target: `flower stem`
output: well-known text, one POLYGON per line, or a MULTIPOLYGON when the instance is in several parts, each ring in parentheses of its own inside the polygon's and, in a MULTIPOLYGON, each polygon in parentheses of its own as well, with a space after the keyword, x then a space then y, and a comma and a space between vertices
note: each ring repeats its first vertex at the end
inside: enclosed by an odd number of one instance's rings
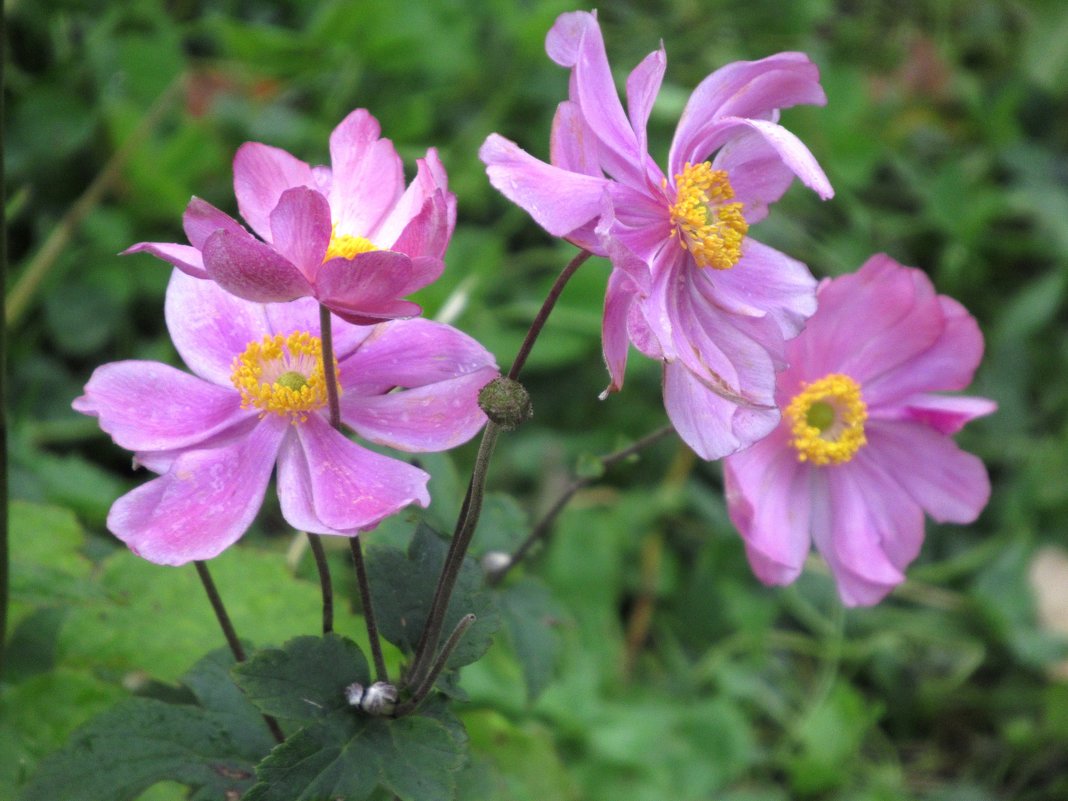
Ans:
MULTIPOLYGON (((488 583, 492 586, 498 585, 513 567, 526 558, 534 545, 548 538, 556 518, 575 494, 598 480, 599 475, 575 479, 566 487, 559 497, 532 530, 505 565, 488 576, 488 583)), ((673 432, 674 428, 670 424, 652 432, 629 446, 597 458, 602 468, 606 469, 635 454, 673 432)))
POLYGON ((395 716, 399 717, 414 711, 429 693, 438 677, 444 668, 463 635, 476 619, 474 614, 468 613, 458 622, 426 676, 413 691, 412 696, 395 710, 395 716))
MULTIPOLYGON (((7 456, 6 367, 7 325, 5 321, 0 327, 0 680, 2 680, 6 661, 6 641, 9 595, 10 568, 9 563, 9 530, 7 456)), ((7 286, 7 236, 6 203, 0 203, 0 286, 7 286)), ((0 63, 6 63, 6 14, 0 16, 0 63)), ((3 126, 0 126, 0 186, 6 186, 5 176, 5 155, 3 126)), ((4 119, 4 107, 3 92, 0 92, 0 119, 4 119)))
MULTIPOLYGON (((245 653, 206 564, 204 561, 196 560, 194 564, 200 579, 235 660, 239 662, 245 661, 245 653)), ((269 715, 262 716, 273 737, 280 743, 284 742, 285 737, 277 721, 269 715)))
POLYGON ((333 595, 331 574, 321 539, 318 535, 308 532, 306 536, 317 567, 322 593, 322 631, 324 635, 333 631, 333 595))
POLYGON ((324 376, 326 385, 330 423, 333 428, 341 431, 341 421, 337 375, 333 366, 335 360, 332 339, 332 320, 331 313, 326 306, 320 304, 320 334, 324 376))
POLYGON ((362 551, 362 545, 358 535, 349 538, 350 548, 353 557, 361 599, 361 604, 366 625, 376 673, 376 681, 389 683, 388 673, 383 656, 370 588, 370 584, 362 551))

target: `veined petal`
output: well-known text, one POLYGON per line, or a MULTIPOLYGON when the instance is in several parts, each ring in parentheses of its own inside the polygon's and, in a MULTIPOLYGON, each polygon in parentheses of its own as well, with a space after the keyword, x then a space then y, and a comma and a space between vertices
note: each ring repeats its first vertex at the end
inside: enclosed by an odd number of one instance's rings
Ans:
POLYGON ((495 188, 530 214, 536 222, 552 235, 564 237, 596 219, 600 215, 602 194, 608 182, 604 179, 575 173, 546 164, 530 155, 511 142, 496 134, 491 134, 480 148, 479 157, 487 166, 487 175, 495 188))
POLYGON ((297 268, 308 282, 313 282, 329 246, 332 231, 330 206, 326 198, 317 191, 306 187, 298 187, 284 191, 278 204, 270 215, 273 245, 276 252, 297 268))
POLYGON ((225 230, 218 230, 209 237, 203 249, 205 267, 211 278, 225 290, 243 299, 258 302, 281 302, 312 294, 311 285, 298 268, 268 245, 243 232, 239 234, 225 230))
POLYGON ((169 263, 186 274, 195 278, 208 279, 209 275, 204 267, 201 252, 194 247, 173 243, 162 243, 142 242, 134 245, 121 252, 120 255, 127 255, 145 252, 169 263))
POLYGON ((315 188, 317 182, 308 164, 298 159, 282 149, 255 142, 247 142, 237 149, 233 162, 234 188, 240 214, 260 237, 269 242, 271 237, 270 216, 284 192, 288 189, 301 186, 315 188))
POLYGON ((263 306, 244 301, 228 293, 211 281, 196 280, 178 271, 173 271, 165 298, 165 317, 172 340, 180 355, 192 372, 213 383, 225 387, 231 387, 232 364, 235 357, 242 353, 250 342, 260 340, 269 330, 263 306))
POLYGON ((194 196, 190 201, 183 214, 183 229, 190 243, 198 250, 202 249, 208 237, 217 230, 221 229, 226 230, 239 234, 247 234, 242 225, 227 214, 200 198, 194 196))
POLYGON ((295 427, 299 447, 287 442, 279 457, 278 489, 283 515, 292 525, 314 533, 351 535, 374 527, 385 518, 414 503, 425 507, 431 501, 425 487, 430 477, 425 472, 398 460, 372 452, 351 441, 335 430, 320 415, 310 415, 307 421, 295 427))
POLYGON ((882 533, 879 546, 893 565, 903 572, 919 554, 924 537, 925 522, 923 510, 883 468, 876 453, 863 447, 847 467, 854 484, 863 494, 863 500, 870 518, 878 522, 878 528, 882 533))
POLYGON ((408 452, 427 452, 447 450, 468 441, 486 424, 486 417, 478 404, 479 391, 500 374, 496 367, 485 367, 469 373, 463 373, 435 383, 375 396, 347 393, 342 399, 342 418, 362 439, 408 452))
POLYGON ((234 389, 219 386, 164 364, 145 361, 123 361, 102 365, 95 370, 85 388, 85 394, 72 403, 74 410, 98 418, 100 427, 121 447, 134 451, 171 450, 193 446, 255 417, 256 413, 241 408, 241 397, 234 389))
POLYGON ((552 125, 550 140, 550 158, 552 165, 567 171, 602 178, 602 173, 599 165, 597 141, 595 135, 589 130, 578 105, 570 100, 559 103, 552 125))
POLYGON ((178 565, 194 560, 207 560, 219 554, 242 536, 251 524, 260 508, 280 444, 289 427, 288 422, 270 415, 257 425, 248 434, 221 447, 185 451, 173 463, 167 473, 141 486, 117 500, 108 514, 107 527, 136 554, 157 564, 178 565))
POLYGON ((334 130, 330 139, 332 178, 330 204, 339 232, 359 236, 365 236, 375 241, 373 234, 402 195, 404 188, 403 164, 389 139, 379 139, 380 128, 376 119, 363 109, 357 109, 346 117, 334 130))

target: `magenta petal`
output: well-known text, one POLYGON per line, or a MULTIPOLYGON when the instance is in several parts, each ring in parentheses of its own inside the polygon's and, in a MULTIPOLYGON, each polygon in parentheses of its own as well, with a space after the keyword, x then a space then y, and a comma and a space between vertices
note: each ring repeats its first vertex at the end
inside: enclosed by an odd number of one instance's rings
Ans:
POLYGON ((855 487, 862 493, 868 516, 878 522, 878 528, 882 533, 879 546, 893 565, 903 572, 919 554, 923 542, 925 525, 923 510, 880 465, 876 455, 868 447, 860 450, 847 467, 855 487))
POLYGON ((662 44, 660 49, 649 54, 628 76, 626 86, 628 114, 631 127, 636 137, 637 152, 643 155, 647 153, 647 124, 653 105, 658 94, 666 67, 666 55, 662 44))
POLYGON ((280 444, 289 427, 287 422, 272 416, 255 426, 249 434, 222 447, 186 451, 175 460, 168 472, 119 498, 111 508, 107 523, 109 530, 141 557, 158 564, 179 565, 194 560, 205 560, 216 556, 242 536, 251 524, 260 508, 280 444))
POLYGON ((417 175, 381 223, 371 238, 381 246, 415 256, 419 254, 396 244, 405 229, 425 208, 428 202, 433 202, 436 206, 433 211, 436 221, 434 241, 435 245, 426 251, 442 256, 455 227, 456 215, 456 198, 448 189, 447 175, 435 149, 429 148, 425 158, 417 160, 417 175))
POLYGON ((737 118, 727 118, 738 124, 747 126, 758 132, 778 154, 782 160, 805 185, 812 189, 823 199, 828 199, 834 196, 834 190, 822 169, 809 150, 796 135, 780 125, 766 120, 744 120, 737 118))
POLYGON ((85 394, 74 401, 73 406, 76 411, 98 417, 100 426, 121 447, 133 451, 178 449, 197 444, 241 423, 256 413, 241 409, 241 396, 233 388, 221 387, 164 364, 144 361, 122 361, 97 367, 85 388, 85 394))
POLYGON ((782 160, 777 150, 770 145, 762 135, 754 131, 747 131, 729 139, 717 153, 712 163, 714 169, 727 171, 734 194, 734 200, 743 203, 743 213, 748 224, 752 225, 767 217, 768 205, 780 199, 794 180, 794 173, 782 160))
POLYGON ((629 346, 628 331, 628 321, 636 290, 632 282, 623 271, 613 270, 608 281, 602 326, 602 347, 604 359, 610 375, 610 385, 602 394, 602 398, 609 393, 620 390, 623 384, 629 346))
POLYGON ((217 230, 223 229, 239 234, 247 234, 244 228, 234 219, 211 204, 197 197, 192 197, 183 214, 183 228, 188 239, 195 248, 202 249, 208 237, 217 230))
POLYGON ((903 420, 927 425, 944 435, 956 434, 966 424, 974 419, 994 413, 997 409, 997 403, 985 398, 970 396, 948 396, 929 394, 917 394, 906 399, 898 406, 888 409, 878 409, 878 418, 886 420, 903 420))
POLYGON ((885 422, 869 420, 865 432, 868 439, 867 457, 875 461, 937 522, 970 523, 976 519, 989 500, 990 484, 985 467, 979 458, 961 450, 952 440, 923 424, 885 422))
POLYGON ((682 439, 703 459, 711 460, 718 459, 747 447, 770 433, 779 422, 780 414, 777 408, 746 408, 709 389, 679 362, 668 362, 664 369, 664 404, 670 420, 682 439))
POLYGON ((508 198, 526 211, 550 234, 564 237, 600 216, 602 195, 607 183, 604 179, 570 172, 541 162, 499 135, 491 134, 480 148, 479 157, 487 166, 487 173, 492 185, 508 198))
POLYGON ((382 239, 382 244, 390 250, 406 254, 412 258, 427 257, 441 261, 448 245, 452 230, 449 217, 449 210, 446 195, 439 191, 428 197, 419 212, 408 221, 395 240, 391 242, 382 239))
POLYGON ((295 426, 300 445, 299 450, 287 446, 279 458, 279 493, 283 514, 293 524, 315 533, 351 534, 374 527, 385 518, 414 503, 424 507, 431 501, 426 490, 428 474, 401 461, 372 452, 347 439, 318 415, 311 415, 305 423, 295 426))
POLYGON ((231 378, 233 359, 245 351, 250 342, 261 340, 269 331, 263 306, 244 301, 226 292, 213 282, 196 280, 178 271, 173 271, 165 298, 165 316, 172 341, 185 363, 194 373, 220 386, 232 387, 231 378))
POLYGON ((190 246, 172 243, 160 243, 142 242, 134 245, 123 251, 120 255, 128 255, 142 252, 146 252, 169 263, 186 274, 195 278, 204 279, 210 278, 204 267, 201 252, 195 248, 190 246))
POLYGON ((730 518, 745 541, 748 558, 755 574, 764 584, 779 585, 791 583, 800 575, 810 548, 809 515, 811 501, 809 471, 799 463, 785 442, 786 434, 782 428, 749 448, 727 457, 723 462, 725 491, 730 518))
POLYGON ((284 191, 278 204, 270 215, 273 246, 279 254, 293 264, 309 282, 313 282, 329 246, 332 230, 330 206, 326 198, 317 191, 304 187, 298 187, 284 191))
POLYGON ((212 279, 227 291, 243 299, 262 303, 287 301, 312 294, 311 285, 297 267, 269 246, 244 233, 238 234, 220 229, 209 237, 203 249, 205 266, 212 279))
POLYGON ((281 149, 259 143, 251 142, 242 145, 236 152, 233 163, 234 179, 234 188, 240 214, 260 237, 269 242, 271 236, 270 215, 284 192, 288 189, 300 186, 316 188, 317 182, 309 165, 281 149))
POLYGON ((550 141, 550 160, 553 165, 568 171, 601 178, 596 137, 588 128, 577 103, 565 101, 559 104, 552 125, 550 141))
POLYGON ((484 368, 431 384, 375 396, 362 396, 349 393, 342 398, 342 418, 362 439, 408 452, 429 452, 446 450, 467 442, 486 424, 486 417, 478 404, 478 392, 500 373, 494 366, 484 368))
POLYGON ((407 292, 415 270, 411 259, 403 254, 391 251, 373 251, 357 255, 353 260, 341 258, 331 259, 321 266, 317 282, 318 300, 343 318, 356 324, 370 324, 384 320, 418 314, 421 309, 417 304, 401 300, 397 297, 407 292))

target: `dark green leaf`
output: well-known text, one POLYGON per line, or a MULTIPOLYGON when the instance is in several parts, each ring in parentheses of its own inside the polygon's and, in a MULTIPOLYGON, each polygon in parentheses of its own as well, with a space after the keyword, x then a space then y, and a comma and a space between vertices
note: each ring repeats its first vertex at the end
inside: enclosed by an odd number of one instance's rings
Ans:
POLYGON ((527 579, 507 587, 497 597, 507 634, 526 679, 528 697, 533 700, 543 691, 551 679, 558 655, 559 643, 555 630, 562 614, 547 588, 537 580, 527 579))

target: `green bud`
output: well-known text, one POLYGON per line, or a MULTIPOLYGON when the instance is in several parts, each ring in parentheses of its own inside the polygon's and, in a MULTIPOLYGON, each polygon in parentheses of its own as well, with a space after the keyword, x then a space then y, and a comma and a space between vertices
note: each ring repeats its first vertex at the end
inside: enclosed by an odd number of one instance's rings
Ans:
POLYGON ((478 398, 479 405, 490 420, 505 430, 514 430, 533 415, 533 410, 529 395, 524 387, 518 381, 502 376, 487 384, 480 390, 478 398))

